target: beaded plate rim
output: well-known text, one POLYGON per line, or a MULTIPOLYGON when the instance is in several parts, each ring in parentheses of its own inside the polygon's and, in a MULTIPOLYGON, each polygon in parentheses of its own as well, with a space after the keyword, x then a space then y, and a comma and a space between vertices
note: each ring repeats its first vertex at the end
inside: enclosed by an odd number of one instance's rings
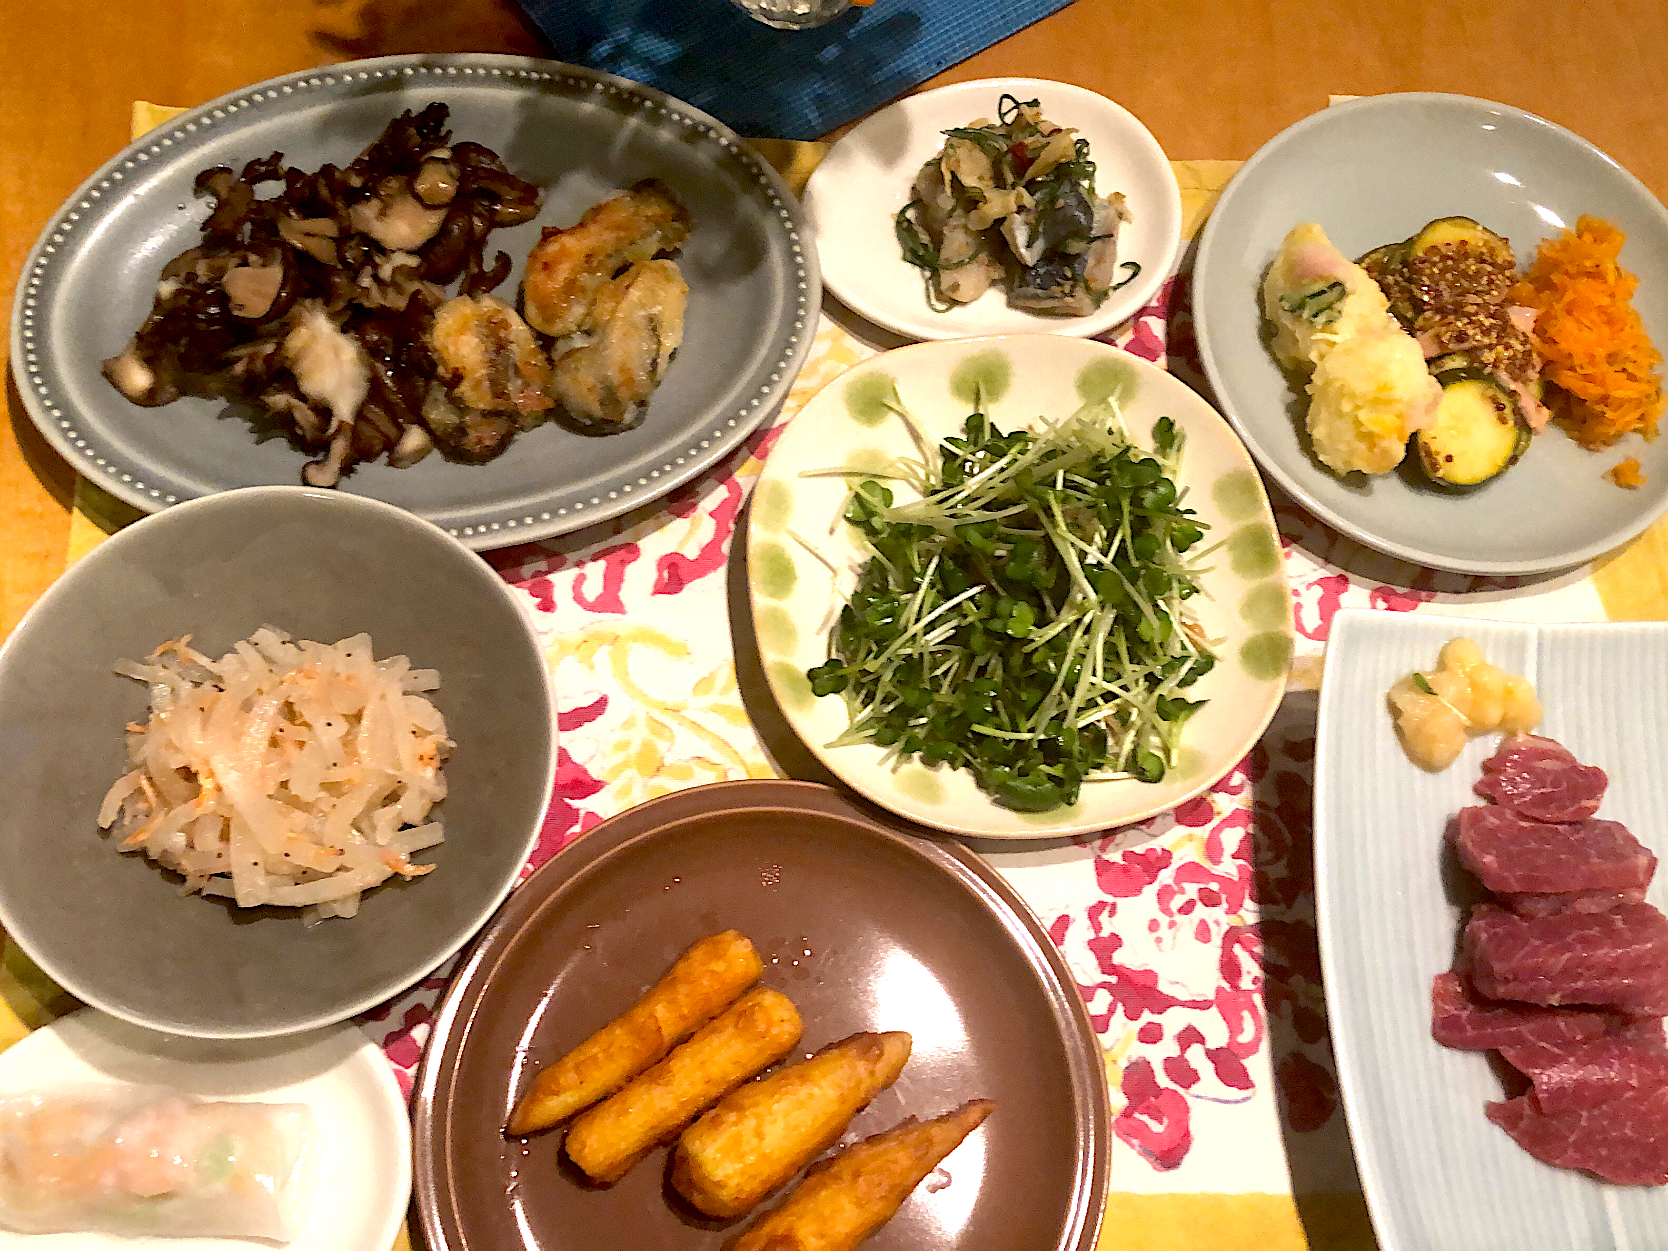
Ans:
MULTIPOLYGON (((563 83, 608 98, 639 102, 685 132, 693 130, 745 166, 773 213, 788 264, 792 318, 777 327, 778 352, 753 372, 751 392, 739 405, 711 413, 687 439, 670 447, 662 464, 645 471, 618 475, 585 490, 556 487, 532 507, 485 504, 462 510, 463 519, 449 525, 419 508, 412 509, 477 551, 547 538, 617 517, 681 486, 723 459, 760 425, 787 393, 811 349, 821 288, 814 243, 797 201, 774 170, 721 121, 657 89, 585 67, 535 58, 489 54, 422 54, 361 60, 275 77, 221 97, 181 114, 130 144, 86 180, 42 228, 21 272, 12 309, 11 359, 25 410, 42 435, 80 474, 147 514, 207 493, 172 482, 166 465, 146 465, 117 448, 74 412, 61 381, 57 345, 46 327, 67 257, 104 221, 122 211, 120 195, 133 173, 204 131, 224 133, 245 117, 287 111, 287 102, 383 79, 500 80, 509 84, 563 83)), ((247 485, 230 480, 216 490, 247 485)))

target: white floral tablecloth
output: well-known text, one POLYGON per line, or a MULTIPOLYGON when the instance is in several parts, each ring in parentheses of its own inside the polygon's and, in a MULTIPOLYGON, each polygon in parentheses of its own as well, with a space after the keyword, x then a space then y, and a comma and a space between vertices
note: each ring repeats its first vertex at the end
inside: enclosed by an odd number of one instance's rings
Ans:
MULTIPOLYGON (((1298 638, 1291 690, 1264 739, 1215 789, 1166 816, 1118 831, 1015 851, 1010 843, 978 847, 1028 901, 1066 956, 1104 1047, 1116 1120, 1111 1192, 1101 1251, 1273 1251, 1372 1248, 1329 1052, 1312 905, 1310 819, 1318 664, 1333 614, 1345 606, 1539 620, 1668 617, 1668 529, 1658 525, 1624 551, 1557 578, 1492 582, 1423 571, 1370 552, 1324 528, 1296 504, 1275 495, 1298 638)), ((753 650, 737 536, 751 487, 778 432, 816 391, 880 347, 880 332, 857 328, 831 307, 822 316, 810 357, 782 410, 714 471, 618 521, 550 541, 492 553, 490 560, 523 599, 542 641, 559 690, 560 761, 554 797, 528 872, 606 817, 668 791, 725 779, 787 775, 825 779, 773 709, 753 650)), ((1185 270, 1112 341, 1207 391, 1196 366, 1185 270)), ((382 1046, 408 1090, 451 966, 359 1021, 382 1046)), ((63 996, 7 942, 0 980, 0 1045, 67 1007, 63 996)), ((1234 168, 1232 162, 1176 164, 1192 230, 1234 168)), ((76 497, 85 548, 111 527, 108 497, 86 488, 76 497)))
MULTIPOLYGON (((1328 1047, 1311 898, 1310 813, 1317 663, 1332 615, 1341 607, 1567 617, 1602 616, 1598 595, 1584 576, 1529 589, 1414 571, 1337 537, 1288 501, 1277 500, 1299 641, 1294 688, 1260 745, 1208 795, 1136 827, 1025 851, 999 843, 980 848, 1026 898, 1065 954, 1104 1046, 1117 1118, 1107 1247, 1139 1247, 1144 1195, 1267 1196, 1275 1203, 1231 1204, 1240 1235, 1308 1238, 1316 1246, 1369 1245, 1328 1047)), ((816 391, 877 348, 825 311, 809 361, 781 413, 717 470, 632 516, 558 540, 492 554, 492 562, 524 596, 545 644, 559 692, 560 761, 556 792, 533 866, 609 815, 670 790, 738 777, 821 776, 771 715, 763 681, 745 682, 754 659, 747 630, 743 563, 731 550, 752 484, 780 428, 816 391)), ((1115 339, 1122 347, 1194 381, 1186 278, 1178 277, 1115 339)), ((364 1021, 407 1075, 417 1063, 443 976, 364 1021)), ((1162 1245, 1228 1246, 1219 1227, 1208 1241, 1162 1245)))

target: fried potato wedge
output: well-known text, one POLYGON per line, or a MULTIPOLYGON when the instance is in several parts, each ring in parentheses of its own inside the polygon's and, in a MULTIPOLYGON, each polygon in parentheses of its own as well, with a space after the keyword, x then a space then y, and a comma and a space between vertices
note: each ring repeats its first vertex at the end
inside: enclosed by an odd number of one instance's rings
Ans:
POLYGON ((741 1216, 839 1138, 857 1112, 898 1077, 910 1054, 911 1038, 906 1032, 859 1033, 821 1050, 811 1058, 735 1090, 684 1132, 674 1155, 671 1183, 696 1208, 713 1217, 741 1216))
POLYGON ((632 1007, 537 1075, 534 1085, 524 1094, 509 1123, 508 1134, 519 1136, 547 1129, 616 1091, 725 1009, 763 973, 762 962, 748 939, 734 930, 703 938, 688 949, 665 976, 632 1007))
POLYGON ((568 1155, 592 1180, 608 1184, 618 1180, 655 1146, 671 1140, 690 1121, 736 1087, 781 1058, 797 1044, 802 1032, 801 1017, 790 1000, 775 990, 760 987, 748 993, 660 1061, 603 1102, 582 1113, 570 1127, 564 1146, 568 1155))
POLYGON ((893 1216, 915 1187, 990 1114, 995 1103, 975 1099, 934 1120, 918 1123, 913 1116, 895 1128, 861 1141, 811 1169, 784 1203, 732 1243, 731 1251, 850 1251, 893 1216))

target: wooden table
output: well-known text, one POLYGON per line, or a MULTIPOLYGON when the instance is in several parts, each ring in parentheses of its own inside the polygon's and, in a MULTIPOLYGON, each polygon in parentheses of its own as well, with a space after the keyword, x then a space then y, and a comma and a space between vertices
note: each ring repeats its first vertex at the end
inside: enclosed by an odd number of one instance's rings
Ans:
MULTIPOLYGON (((1171 156, 1244 158, 1279 129, 1323 105, 1329 92, 1363 94, 1423 88, 1485 96, 1533 110, 1585 135, 1636 173, 1659 197, 1668 196, 1668 101, 1654 60, 1664 25, 1664 0, 1612 0, 1602 5, 1548 5, 1537 0, 1483 0, 1441 7, 1412 0, 1341 0, 1327 7, 1293 0, 1188 0, 1135 5, 1121 0, 1080 1, 955 68, 928 85, 999 74, 1025 74, 1079 83, 1117 99, 1147 122, 1171 156)), ((81 179, 127 143, 128 105, 135 99, 190 105, 268 76, 318 64, 380 54, 473 50, 558 55, 507 0, 151 0, 137 6, 32 0, 9 4, 0 29, 0 118, 0 306, 9 311, 19 266, 41 225, 81 179)), ((8 367, 5 403, 9 419, 0 428, 0 638, 67 563, 73 473, 27 423, 8 367)))

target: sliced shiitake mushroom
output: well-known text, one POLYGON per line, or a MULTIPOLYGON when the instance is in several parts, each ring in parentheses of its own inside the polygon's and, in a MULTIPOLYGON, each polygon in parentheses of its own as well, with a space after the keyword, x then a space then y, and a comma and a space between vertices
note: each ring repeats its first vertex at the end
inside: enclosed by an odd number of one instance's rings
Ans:
POLYGON ((397 251, 414 251, 428 242, 439 229, 446 215, 446 209, 430 207, 416 199, 407 180, 403 178, 384 178, 378 185, 375 195, 352 206, 347 213, 352 228, 370 237, 386 248, 397 251))
POLYGON ((488 291, 508 278, 510 257, 483 251, 493 229, 529 220, 538 210, 540 190, 509 173, 496 153, 480 144, 451 145, 446 106, 438 103, 400 115, 347 166, 325 164, 311 172, 286 167, 281 153, 201 171, 194 189, 211 201, 200 242, 165 265, 150 314, 126 349, 103 364, 111 383, 136 403, 163 404, 183 394, 248 397, 284 423, 315 456, 302 475, 311 485, 333 486, 357 459, 386 454, 397 467, 415 463, 439 444, 452 455, 481 460, 502 450, 514 428, 496 415, 454 410, 431 429, 422 410, 435 370, 427 334, 453 280, 469 295, 488 291), (314 351, 299 354, 296 329, 311 326, 314 351), (316 356, 343 356, 341 369, 324 370, 316 356))
POLYGON ((284 241, 324 264, 333 265, 338 264, 337 240, 342 230, 333 217, 302 218, 282 216, 278 220, 277 231, 284 241))

